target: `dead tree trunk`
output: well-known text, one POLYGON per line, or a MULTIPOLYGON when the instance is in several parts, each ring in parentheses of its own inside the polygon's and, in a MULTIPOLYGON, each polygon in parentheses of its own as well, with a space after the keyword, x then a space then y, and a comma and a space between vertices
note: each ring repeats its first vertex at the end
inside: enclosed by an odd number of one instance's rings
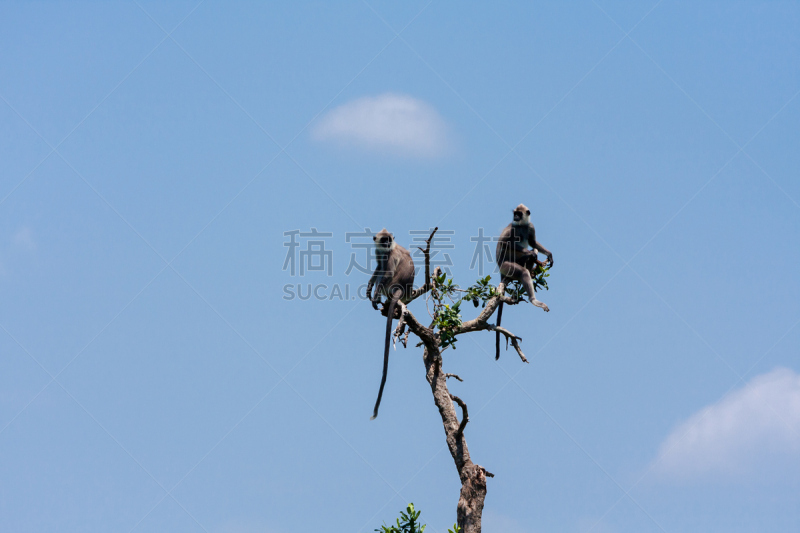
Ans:
POLYGON ((482 512, 487 491, 486 478, 494 476, 482 467, 472 462, 464 434, 464 429, 469 419, 466 404, 459 398, 451 394, 447 387, 448 375, 442 372, 442 357, 438 348, 430 349, 426 347, 424 353, 426 376, 429 383, 444 426, 448 448, 457 468, 462 485, 457 508, 457 522, 464 533, 480 533, 481 527, 482 512), (462 418, 459 422, 453 402, 458 403, 462 410, 462 418))
MULTIPOLYGON (((426 371, 426 378, 430 385, 434 401, 440 413, 445 433, 447 445, 456 467, 462 484, 457 509, 457 522, 463 533, 480 533, 482 513, 487 492, 487 477, 495 477, 482 466, 474 464, 470 456, 464 433, 465 428, 469 420, 466 402, 448 392, 447 379, 451 377, 462 380, 457 376, 443 372, 442 350, 439 333, 434 331, 433 326, 427 327, 420 323, 405 305, 428 292, 433 286, 430 270, 430 243, 438 227, 431 234, 423 251, 425 255, 425 284, 418 289, 399 306, 398 313, 400 320, 395 335, 398 339, 406 327, 419 337, 424 348, 423 358, 426 371), (458 404, 461 410, 460 421, 454 404, 458 404)), ((527 361, 519 346, 519 338, 504 328, 498 328, 488 322, 501 301, 510 305, 517 304, 517 300, 504 295, 505 288, 501 282, 493 298, 488 299, 478 318, 462 323, 455 335, 479 331, 499 331, 509 340, 523 362, 527 361)))

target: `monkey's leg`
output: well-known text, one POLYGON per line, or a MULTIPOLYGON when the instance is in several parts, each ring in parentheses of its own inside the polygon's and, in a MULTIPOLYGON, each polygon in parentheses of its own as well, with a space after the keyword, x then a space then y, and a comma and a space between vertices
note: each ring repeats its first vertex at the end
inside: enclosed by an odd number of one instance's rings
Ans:
POLYGON ((521 280, 526 289, 526 291, 532 304, 538 307, 543 309, 545 312, 549 312, 549 307, 543 302, 537 300, 531 276, 527 269, 523 271, 523 279, 521 280))
POLYGON ((535 291, 530 273, 526 268, 515 263, 505 262, 501 268, 501 272, 503 275, 521 282, 525 288, 527 294, 532 304, 548 312, 549 308, 546 304, 536 299, 535 291))

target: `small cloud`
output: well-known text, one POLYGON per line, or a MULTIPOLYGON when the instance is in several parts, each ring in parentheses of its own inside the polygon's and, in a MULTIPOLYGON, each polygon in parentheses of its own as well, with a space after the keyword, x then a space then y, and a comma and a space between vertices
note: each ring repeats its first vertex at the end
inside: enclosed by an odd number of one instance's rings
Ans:
POLYGON ((34 238, 32 229, 28 227, 21 227, 12 237, 12 241, 15 246, 30 251, 35 250, 37 246, 34 238))
POLYGON ((796 464, 800 463, 800 376, 789 369, 780 368, 756 377, 743 387, 733 392, 715 404, 705 407, 677 427, 661 445, 654 471, 669 477, 686 478, 717 474, 740 474, 775 463, 784 468, 789 465, 787 458, 796 464))
POLYGON ((435 109, 426 103, 407 95, 388 93, 372 97, 363 97, 344 104, 324 115, 312 131, 312 138, 321 141, 329 141, 341 145, 359 147, 365 149, 392 153, 398 155, 429 158, 440 156, 447 152, 449 145, 446 124, 435 109))

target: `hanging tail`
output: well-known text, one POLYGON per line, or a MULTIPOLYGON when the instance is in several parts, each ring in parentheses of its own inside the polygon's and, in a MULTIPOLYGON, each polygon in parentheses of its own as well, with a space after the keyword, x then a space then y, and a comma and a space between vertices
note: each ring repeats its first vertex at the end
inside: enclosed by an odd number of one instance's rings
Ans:
MULTIPOLYGON (((496 360, 499 360, 500 354, 500 337, 501 335, 499 331, 496 331, 496 360)), ((503 302, 501 301, 498 307, 497 328, 501 325, 502 312, 503 308, 503 302)))
POLYGON ((390 301, 387 313, 386 333, 385 342, 385 346, 382 377, 378 395, 371 420, 373 420, 378 416, 378 412, 382 397, 387 376, 388 368, 391 331, 392 321, 395 307, 397 302, 397 299, 393 293, 390 301))

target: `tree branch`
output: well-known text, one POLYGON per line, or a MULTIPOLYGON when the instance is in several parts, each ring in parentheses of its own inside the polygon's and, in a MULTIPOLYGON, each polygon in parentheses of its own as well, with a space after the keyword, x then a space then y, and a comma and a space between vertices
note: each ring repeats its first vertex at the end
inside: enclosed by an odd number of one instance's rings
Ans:
POLYGON ((507 340, 509 340, 521 359, 525 363, 529 363, 522 351, 519 345, 518 341, 522 341, 521 337, 516 336, 506 329, 502 327, 496 326, 492 326, 488 329, 499 332, 505 336, 507 340))
POLYGON ((450 393, 450 398, 460 406, 462 410, 462 419, 459 425, 456 436, 461 437, 463 434, 464 429, 469 420, 468 416, 468 412, 466 403, 457 396, 450 393))
POLYGON ((411 312, 406 307, 403 314, 405 323, 412 332, 419 337, 423 345, 427 346, 430 344, 436 345, 437 341, 436 336, 433 330, 421 324, 411 312))
POLYGON ((474 319, 462 323, 461 327, 454 333, 457 335, 474 331, 479 331, 487 329, 488 321, 495 312, 501 302, 510 305, 516 305, 520 300, 504 295, 505 289, 505 284, 501 282, 496 289, 496 295, 489 299, 479 315, 474 319))
POLYGON ((426 249, 419 247, 417 248, 423 252, 425 260, 425 283, 420 287, 412 292, 411 296, 404 301, 408 303, 429 291, 433 285, 431 280, 430 265, 430 248, 432 240, 439 227, 435 227, 432 231, 426 242, 426 249))

